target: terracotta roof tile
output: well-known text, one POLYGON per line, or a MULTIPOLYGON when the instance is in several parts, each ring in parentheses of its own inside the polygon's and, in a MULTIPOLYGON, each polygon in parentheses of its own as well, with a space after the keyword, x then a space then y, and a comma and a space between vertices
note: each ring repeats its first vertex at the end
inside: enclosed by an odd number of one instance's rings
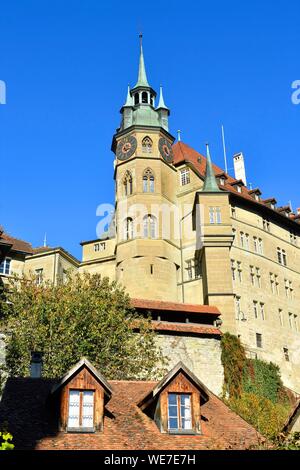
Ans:
MULTIPOLYGON (((206 157, 205 157, 186 144, 182 142, 177 142, 173 145, 174 159, 174 164, 177 165, 185 162, 187 163, 191 163, 195 169, 200 175, 204 180, 206 169, 206 157)), ((221 190, 225 190, 240 197, 248 200, 252 202, 261 206, 267 207, 271 210, 269 206, 262 200, 258 201, 254 199, 251 195, 251 190, 244 186, 241 187, 241 192, 239 192, 232 186, 237 180, 229 175, 224 173, 224 170, 217 166, 213 164, 213 168, 216 175, 221 175, 225 174, 227 178, 224 186, 220 185, 219 186, 221 190)), ((284 217, 284 214, 277 213, 284 217)), ((294 220, 291 217, 290 220, 294 220)))
POLYGON ((1 239, 5 242, 12 244, 12 246, 11 250, 29 254, 32 254, 33 250, 32 245, 29 243, 20 239, 15 238, 11 236, 4 232, 1 236, 1 239))
POLYGON ((16 449, 61 450, 95 450, 99 449, 110 450, 118 449, 123 450, 129 449, 162 450, 235 449, 245 449, 258 443, 258 434, 252 427, 232 411, 219 399, 209 391, 209 399, 201 408, 203 434, 195 436, 191 435, 181 436, 177 435, 161 434, 154 421, 138 407, 138 403, 156 386, 157 382, 117 381, 108 381, 113 391, 111 398, 107 403, 104 421, 104 431, 91 434, 81 434, 58 432, 57 425, 54 425, 53 414, 49 412, 49 397, 50 391, 55 381, 43 379, 19 378, 9 378, 4 389, 0 407, 0 422, 7 422, 9 429, 13 436, 16 449))
POLYGON ((174 332, 190 333, 199 335, 216 335, 221 336, 221 332, 219 329, 212 326, 205 325, 201 325, 189 323, 184 324, 184 323, 164 322, 152 321, 153 328, 157 331, 174 332))
POLYGON ((194 304, 186 304, 174 302, 163 301, 143 299, 136 299, 134 298, 130 300, 133 307, 141 309, 158 310, 165 310, 177 312, 193 313, 200 314, 204 314, 213 315, 217 316, 221 314, 217 307, 204 305, 194 304))

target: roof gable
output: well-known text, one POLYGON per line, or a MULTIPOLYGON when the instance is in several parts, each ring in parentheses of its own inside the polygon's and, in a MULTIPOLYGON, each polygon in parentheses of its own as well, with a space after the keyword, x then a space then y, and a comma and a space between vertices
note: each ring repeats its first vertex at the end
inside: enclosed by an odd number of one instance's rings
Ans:
POLYGON ((147 407, 149 403, 156 399, 166 387, 176 378, 178 374, 182 373, 199 391, 202 398, 206 403, 209 399, 210 392, 202 382, 181 362, 179 362, 157 385, 143 398, 139 404, 140 407, 143 408, 147 407))
POLYGON ((52 387, 51 394, 53 394, 63 387, 65 385, 85 367, 99 382, 102 385, 107 396, 110 397, 112 393, 112 389, 102 374, 89 362, 87 358, 83 358, 78 362, 63 376, 59 382, 52 387))

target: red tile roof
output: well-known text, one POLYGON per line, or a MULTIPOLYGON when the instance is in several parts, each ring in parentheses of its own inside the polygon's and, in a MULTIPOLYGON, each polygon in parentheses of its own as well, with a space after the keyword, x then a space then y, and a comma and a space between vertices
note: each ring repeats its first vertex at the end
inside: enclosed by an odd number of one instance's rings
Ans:
MULTIPOLYGON (((174 159, 174 164, 177 165, 183 163, 191 163, 196 171, 204 180, 206 169, 206 157, 205 157, 186 144, 182 142, 178 142, 173 145, 174 159)), ((257 201, 251 196, 251 190, 247 189, 245 186, 241 186, 241 192, 238 192, 236 188, 231 185, 237 182, 237 180, 229 175, 224 173, 224 170, 217 166, 213 164, 213 168, 216 175, 221 175, 225 174, 227 178, 224 186, 220 185, 219 186, 221 190, 225 190, 231 193, 265 207, 269 207, 270 210, 272 210, 263 200, 257 201)), ((288 218, 293 221, 294 219, 292 216, 288 218)), ((283 214, 280 215, 284 216, 283 214)))
POLYGON ((148 395, 158 382, 134 381, 109 381, 112 391, 112 395, 106 406, 106 411, 104 421, 104 431, 91 434, 82 434, 58 432, 53 420, 53 413, 49 413, 49 394, 54 382, 53 380, 24 378, 9 378, 4 389, 0 407, 0 422, 7 422, 8 428, 14 437, 14 442, 17 449, 60 450, 95 450, 99 449, 108 450, 171 450, 244 449, 258 444, 259 436, 255 429, 234 413, 219 399, 209 391, 209 400, 201 407, 202 425, 202 435, 177 435, 161 434, 154 421, 141 410, 138 405, 146 395, 148 395))
POLYGON ((20 239, 15 238, 11 236, 4 232, 3 232, 1 236, 1 240, 7 243, 13 244, 12 245, 11 250, 29 254, 32 254, 33 250, 32 245, 29 243, 20 239))
POLYGON ((200 335, 216 335, 221 336, 221 331, 217 328, 207 325, 201 325, 189 323, 185 323, 166 322, 152 321, 153 328, 157 331, 186 333, 190 333, 200 335))
POLYGON ((152 300, 144 299, 140 299, 132 298, 131 303, 134 308, 142 309, 157 310, 163 311, 163 310, 179 312, 214 315, 217 316, 221 315, 221 314, 217 307, 204 305, 194 304, 187 304, 165 301, 152 300))

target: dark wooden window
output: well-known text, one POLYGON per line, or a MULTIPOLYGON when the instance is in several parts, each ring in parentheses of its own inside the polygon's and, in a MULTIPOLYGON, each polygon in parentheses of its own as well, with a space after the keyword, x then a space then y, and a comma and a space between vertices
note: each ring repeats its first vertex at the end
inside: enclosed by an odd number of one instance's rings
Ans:
POLYGON ((90 430, 94 429, 94 390, 69 390, 68 422, 68 430, 90 430))
POLYGON ((192 417, 191 394, 184 394, 168 393, 168 431, 185 431, 192 430, 192 417))
POLYGON ((262 348, 263 347, 262 342, 262 335, 258 333, 256 333, 256 343, 258 348, 262 348))

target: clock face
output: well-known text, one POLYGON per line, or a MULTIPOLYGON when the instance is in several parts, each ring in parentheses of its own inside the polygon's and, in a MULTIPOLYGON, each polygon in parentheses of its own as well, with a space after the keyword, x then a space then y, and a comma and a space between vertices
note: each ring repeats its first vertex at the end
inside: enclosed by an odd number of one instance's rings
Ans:
POLYGON ((134 153, 136 151, 137 145, 137 141, 135 137, 133 136, 129 136, 124 138, 118 143, 116 151, 116 155, 119 160, 126 160, 130 158, 134 153))
POLYGON ((159 149, 160 153, 163 158, 167 163, 171 163, 173 160, 173 150, 171 145, 165 138, 161 138, 159 141, 159 149))

